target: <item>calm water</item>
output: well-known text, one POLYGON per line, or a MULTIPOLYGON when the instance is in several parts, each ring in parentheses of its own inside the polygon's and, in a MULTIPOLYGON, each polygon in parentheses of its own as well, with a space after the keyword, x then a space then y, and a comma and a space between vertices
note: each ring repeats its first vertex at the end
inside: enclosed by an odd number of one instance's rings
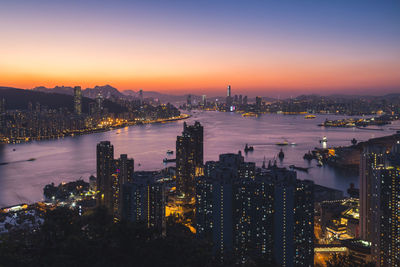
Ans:
MULTIPOLYGON (((183 121, 161 124, 137 126, 106 132, 48 141, 35 142, 24 144, 0 146, 0 162, 9 162, 11 164, 0 166, 0 207, 26 202, 32 202, 42 200, 42 188, 47 184, 53 182, 57 184, 63 181, 72 181, 81 177, 85 180, 96 171, 96 144, 101 141, 110 140, 114 146, 116 156, 123 153, 135 159, 135 170, 155 170, 163 167, 162 159, 166 157, 166 151, 170 149, 175 151, 175 137, 181 133, 183 126, 183 121), (36 157, 36 161, 25 161, 36 157)), ((246 143, 254 145, 255 151, 246 156, 246 161, 255 161, 260 167, 265 156, 267 160, 275 158, 280 149, 275 143, 284 141, 295 142, 297 146, 284 146, 285 157, 282 165, 287 166, 293 164, 304 167, 308 166, 308 162, 303 160, 304 153, 320 145, 319 141, 323 136, 327 136, 329 146, 342 145, 349 145, 352 138, 362 140, 394 133, 390 128, 400 128, 400 122, 384 127, 385 131, 373 131, 354 129, 335 128, 327 129, 316 126, 327 118, 338 119, 342 117, 322 115, 313 120, 305 120, 304 116, 264 115, 258 118, 243 118, 239 114, 212 112, 195 112, 193 117, 185 121, 191 123, 198 119, 204 126, 205 136, 205 160, 217 160, 220 153, 236 152, 243 149, 246 143)), ((342 190, 346 190, 351 182, 358 184, 358 178, 353 175, 340 173, 327 166, 320 168, 315 166, 316 162, 312 161, 309 175, 298 171, 298 177, 302 179, 310 179, 319 184, 342 190)))

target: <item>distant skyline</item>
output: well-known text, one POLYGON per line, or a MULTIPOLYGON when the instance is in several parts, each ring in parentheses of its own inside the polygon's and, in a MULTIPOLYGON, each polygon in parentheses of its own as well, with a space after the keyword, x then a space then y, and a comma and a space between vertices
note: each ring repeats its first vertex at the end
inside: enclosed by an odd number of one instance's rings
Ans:
POLYGON ((148 1, 25 1, 0 2, 0 86, 31 88, 38 86, 53 87, 57 85, 91 87, 96 85, 109 84, 121 90, 125 89, 152 91, 171 94, 206 94, 212 96, 224 95, 227 85, 231 83, 233 94, 261 95, 274 97, 316 93, 323 95, 332 94, 364 94, 379 95, 400 91, 400 1, 343 0, 333 1, 148 1))

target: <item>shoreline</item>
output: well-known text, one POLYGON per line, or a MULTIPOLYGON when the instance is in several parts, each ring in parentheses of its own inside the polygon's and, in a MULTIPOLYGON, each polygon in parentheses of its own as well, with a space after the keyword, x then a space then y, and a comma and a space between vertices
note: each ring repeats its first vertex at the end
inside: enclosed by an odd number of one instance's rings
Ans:
POLYGON ((78 136, 83 135, 89 135, 89 134, 105 132, 110 131, 117 129, 139 125, 152 124, 164 123, 176 121, 183 120, 187 119, 191 117, 191 115, 185 114, 181 114, 180 116, 163 119, 152 120, 138 121, 128 122, 123 124, 96 129, 73 131, 64 134, 64 135, 52 137, 35 138, 29 139, 22 139, 17 142, 0 142, 0 145, 8 145, 23 144, 35 141, 39 141, 56 140, 61 138, 78 136))

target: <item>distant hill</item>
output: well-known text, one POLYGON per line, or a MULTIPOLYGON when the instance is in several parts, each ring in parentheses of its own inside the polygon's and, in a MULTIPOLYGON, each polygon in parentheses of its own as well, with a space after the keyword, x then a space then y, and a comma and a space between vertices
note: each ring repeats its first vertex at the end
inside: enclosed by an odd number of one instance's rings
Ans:
MULTIPOLYGON (((18 109, 23 110, 27 109, 29 101, 34 105, 37 101, 43 106, 53 109, 64 108, 68 108, 72 113, 73 109, 73 96, 66 94, 44 92, 37 90, 27 90, 8 87, 0 87, 0 98, 6 98, 6 105, 7 109, 18 109)), ((127 111, 126 108, 122 107, 119 105, 106 99, 105 99, 103 103, 104 107, 109 109, 108 110, 113 113, 119 113, 127 111)), ((82 97, 82 111, 87 114, 89 107, 89 103, 94 103, 95 100, 86 97, 82 97)), ((63 91, 66 92, 67 90, 63 91)))
POLYGON ((74 90, 72 87, 58 86, 57 86, 53 88, 47 88, 43 86, 39 86, 41 87, 36 87, 32 89, 33 91, 47 93, 54 93, 61 94, 72 95, 74 94, 74 90))
MULTIPOLYGON (((105 98, 112 98, 110 97, 119 98, 123 98, 126 96, 120 92, 115 88, 109 85, 105 85, 103 86, 95 86, 94 88, 90 88, 82 89, 82 95, 86 97, 94 99, 99 93, 105 98)), ((41 86, 40 87, 36 87, 31 90, 40 92, 49 93, 56 93, 60 94, 73 95, 74 93, 74 89, 73 87, 63 86, 57 86, 53 88, 48 88, 41 86)))
MULTIPOLYGON (((139 97, 139 91, 129 90, 120 91, 116 88, 110 85, 104 85, 102 86, 96 86, 93 88, 87 88, 82 90, 83 96, 94 99, 99 93, 106 99, 112 98, 129 100, 139 97)), ((368 100, 384 99, 389 100, 398 99, 400 98, 400 94, 396 93, 384 95, 382 96, 360 95, 333 94, 325 96, 315 94, 299 95, 293 98, 302 100, 311 99, 329 98, 334 99, 358 99, 362 98, 368 100)), ((149 98, 158 99, 163 103, 175 103, 180 104, 186 102, 188 94, 180 95, 174 95, 161 93, 154 91, 143 91, 143 98, 149 98)), ((65 86, 57 86, 53 88, 48 88, 42 86, 31 89, 32 91, 48 93, 55 93, 68 95, 72 96, 74 91, 73 87, 65 86)), ((223 103, 227 97, 225 96, 214 97, 207 97, 208 100, 214 101, 217 99, 223 103)), ((192 101, 199 103, 202 99, 201 95, 192 94, 192 101)), ((272 102, 277 100, 276 98, 266 97, 262 97, 263 101, 272 102)), ((249 97, 247 102, 251 103, 255 102, 255 97, 249 97)), ((292 98, 281 98, 281 100, 293 99, 292 98)))
POLYGON ((96 86, 93 88, 87 88, 84 90, 83 91, 83 95, 90 98, 94 98, 99 94, 101 94, 103 97, 108 98, 114 97, 115 98, 123 98, 126 96, 123 94, 115 88, 109 85, 104 85, 106 86, 96 86))

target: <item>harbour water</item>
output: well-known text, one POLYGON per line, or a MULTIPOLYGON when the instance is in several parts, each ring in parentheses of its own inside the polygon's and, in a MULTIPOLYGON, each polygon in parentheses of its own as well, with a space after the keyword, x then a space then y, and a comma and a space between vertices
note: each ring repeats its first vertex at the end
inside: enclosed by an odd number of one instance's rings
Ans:
MULTIPOLYGON (((0 163, 9 163, 0 166, 0 207, 8 206, 20 203, 31 203, 43 199, 42 190, 45 185, 52 182, 57 184, 63 181, 71 181, 81 178, 87 181, 90 175, 95 175, 96 169, 96 143, 108 139, 114 146, 116 158, 120 154, 127 154, 135 159, 135 170, 156 170, 164 167, 163 160, 166 156, 167 149, 175 151, 176 136, 181 134, 184 121, 175 121, 166 123, 133 126, 111 131, 54 140, 40 141, 14 145, 0 145, 0 163), (35 161, 26 161, 34 157, 35 161)), ((302 167, 311 167, 308 174, 303 172, 298 172, 299 179, 312 179, 315 183, 345 191, 351 183, 358 184, 358 176, 342 171, 338 171, 328 166, 317 167, 314 160, 310 164, 303 159, 303 155, 308 151, 321 146, 319 140, 326 136, 328 146, 350 145, 353 138, 363 141, 376 137, 388 135, 395 133, 395 129, 400 128, 400 124, 397 120, 390 125, 383 126, 383 131, 367 130, 352 128, 327 128, 316 126, 326 119, 339 119, 345 116, 327 115, 317 115, 315 119, 304 119, 304 115, 290 115, 268 114, 257 117, 243 117, 239 114, 219 112, 194 111, 190 119, 185 120, 189 124, 198 119, 204 127, 204 138, 205 160, 217 160, 220 153, 236 153, 241 149, 246 161, 254 161, 260 167, 265 156, 267 162, 276 158, 279 166, 285 166, 294 165, 302 167), (254 151, 244 155, 243 150, 246 143, 255 147, 254 151), (286 155, 281 163, 277 156, 281 148, 286 155), (291 145, 280 147, 275 144, 281 142, 296 143, 295 147, 291 145)))

